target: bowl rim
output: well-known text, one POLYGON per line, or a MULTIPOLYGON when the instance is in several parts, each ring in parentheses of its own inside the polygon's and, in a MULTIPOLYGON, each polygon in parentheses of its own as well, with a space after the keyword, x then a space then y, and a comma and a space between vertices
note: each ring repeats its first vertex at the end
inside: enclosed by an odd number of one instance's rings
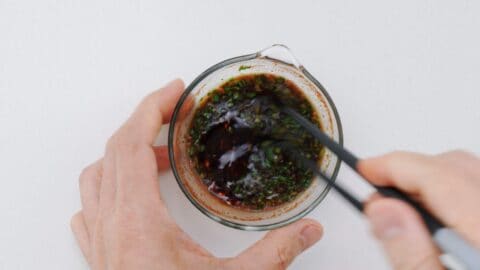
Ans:
MULTIPOLYGON (((317 80, 305 69, 303 65, 295 66, 289 63, 279 60, 260 55, 261 52, 239 56, 227 59, 212 66, 207 69, 199 75, 185 88, 184 92, 180 97, 176 105, 172 115, 168 133, 168 152, 170 164, 174 176, 181 190, 191 203, 202 213, 211 219, 219 223, 232 228, 248 231, 259 231, 270 230, 285 226, 298 220, 305 216, 318 206, 328 193, 332 185, 327 185, 320 195, 307 207, 297 214, 284 220, 268 224, 258 225, 248 225, 224 219, 218 216, 201 205, 190 193, 181 181, 181 177, 177 171, 174 156, 173 145, 175 125, 177 117, 184 102, 190 93, 202 80, 215 71, 228 65, 257 58, 266 58, 270 60, 279 62, 283 64, 288 65, 300 70, 322 93, 326 99, 333 113, 336 122, 339 135, 338 143, 343 147, 343 130, 340 118, 336 106, 328 93, 321 83, 317 80)), ((330 180, 335 181, 339 172, 341 164, 341 160, 338 157, 330 180)))

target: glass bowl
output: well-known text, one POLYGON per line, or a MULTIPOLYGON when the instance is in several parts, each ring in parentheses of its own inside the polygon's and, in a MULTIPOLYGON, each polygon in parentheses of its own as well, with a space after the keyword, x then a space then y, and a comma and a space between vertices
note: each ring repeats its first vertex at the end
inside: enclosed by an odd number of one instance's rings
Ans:
MULTIPOLYGON (((225 203, 209 192, 197 173, 188 154, 188 133, 195 110, 201 99, 214 89, 233 77, 249 74, 269 73, 286 78, 296 84, 302 91, 313 106, 319 116, 324 132, 343 146, 343 135, 339 116, 333 102, 323 86, 299 63, 288 48, 283 45, 274 45, 256 53, 232 58, 221 62, 209 68, 201 74, 188 86, 176 105, 169 128, 168 145, 170 162, 175 177, 182 191, 196 208, 213 220, 230 227, 245 230, 268 230, 280 227, 296 221, 310 212, 324 199, 330 188, 324 181, 315 179, 310 186, 294 200, 269 210, 262 210, 256 211, 236 208, 225 203)), ((340 168, 340 160, 332 153, 326 149, 320 164, 321 170, 334 181, 340 168)))

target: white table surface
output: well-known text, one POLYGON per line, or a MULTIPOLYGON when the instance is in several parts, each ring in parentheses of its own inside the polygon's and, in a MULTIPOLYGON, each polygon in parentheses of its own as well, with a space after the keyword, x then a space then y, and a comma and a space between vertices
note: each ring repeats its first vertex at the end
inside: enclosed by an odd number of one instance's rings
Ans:
MULTIPOLYGON (((77 177, 83 167, 101 156, 106 139, 125 119, 144 95, 175 77, 182 77, 187 83, 209 66, 230 57, 253 52, 274 43, 288 44, 300 60, 325 86, 337 105, 343 123, 346 145, 361 156, 370 156, 397 149, 436 153, 454 148, 469 149, 478 154, 480 150, 480 49, 480 1, 472 1, 279 1, 140 1, 18 1, 0 0, 0 269, 88 269, 69 229, 70 216, 80 208, 77 177)), ((379 246, 369 232, 368 223, 333 193, 309 215, 324 224, 325 235, 322 241, 295 260, 290 269, 389 269, 379 246)), ((160 177, 162 192, 176 220, 193 238, 219 256, 232 256, 261 237, 262 233, 242 232, 219 225, 202 215, 186 200, 169 172, 160 177)), ((339 178, 364 197, 370 191, 344 166, 339 178)))

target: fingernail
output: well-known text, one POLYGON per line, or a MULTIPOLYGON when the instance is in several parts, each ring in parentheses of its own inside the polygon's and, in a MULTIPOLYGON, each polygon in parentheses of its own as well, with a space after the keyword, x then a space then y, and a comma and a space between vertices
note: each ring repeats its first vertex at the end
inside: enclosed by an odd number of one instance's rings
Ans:
POLYGON ((322 232, 321 228, 319 226, 313 225, 308 225, 302 229, 301 233, 302 242, 303 240, 304 249, 308 248, 314 244, 321 238, 322 232))
POLYGON ((370 218, 375 236, 383 241, 393 238, 402 233, 404 229, 404 225, 401 217, 394 212, 377 211, 377 213, 371 213, 370 218))

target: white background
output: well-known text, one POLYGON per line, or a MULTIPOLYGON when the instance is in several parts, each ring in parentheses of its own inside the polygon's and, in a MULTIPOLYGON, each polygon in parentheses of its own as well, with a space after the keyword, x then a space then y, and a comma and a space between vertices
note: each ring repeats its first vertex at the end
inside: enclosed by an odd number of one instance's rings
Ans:
MULTIPOLYGON (((426 1, 416 0, 394 1, 190 1, 18 1, 0 0, 0 269, 87 269, 69 228, 70 216, 80 208, 77 179, 82 168, 102 155, 105 141, 124 120, 143 96, 175 77, 181 77, 188 83, 206 68, 226 58, 253 52, 275 43, 287 43, 302 62, 326 87, 337 106, 343 123, 346 145, 361 156, 370 156, 397 149, 436 153, 454 148, 464 148, 480 154, 480 89, 480 1, 426 1)), ((325 239, 296 259, 290 269, 389 269, 380 247, 371 236, 366 221, 333 193, 310 215, 325 225, 325 239)), ((259 238, 263 233, 242 232, 218 225, 201 214, 184 198, 171 174, 161 176, 162 193, 179 224, 195 239, 218 256, 233 256, 259 238)), ((339 174, 342 181, 364 196, 369 190, 344 166, 339 174)))

